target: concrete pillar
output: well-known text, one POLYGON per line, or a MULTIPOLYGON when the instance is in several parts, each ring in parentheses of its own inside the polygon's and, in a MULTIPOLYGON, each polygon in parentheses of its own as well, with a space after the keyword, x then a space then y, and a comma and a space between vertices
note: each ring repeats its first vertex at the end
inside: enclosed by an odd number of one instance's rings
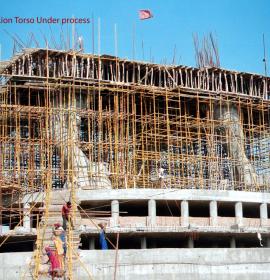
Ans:
POLYGON ((111 214, 113 226, 118 226, 119 222, 119 201, 117 200, 113 200, 111 203, 111 214))
POLYGON ((236 248, 236 241, 235 237, 231 237, 230 242, 230 248, 236 248))
POLYGON ((268 224, 268 214, 267 203, 262 203, 260 206, 260 216, 261 226, 267 226, 268 224))
POLYGON ((25 203, 23 207, 24 208, 23 212, 24 210, 23 223, 23 227, 28 230, 30 231, 31 228, 30 223, 30 212, 29 214, 30 205, 29 203, 25 203))
POLYGON ((194 241, 192 237, 188 237, 188 248, 194 248, 194 241))
POLYGON ((188 201, 181 201, 181 225, 187 227, 189 224, 189 205, 188 201))
POLYGON ((217 210, 217 201, 211 201, 209 206, 210 208, 210 225, 212 226, 216 226, 217 224, 218 211, 217 210))
POLYGON ((239 225, 237 226, 242 226, 243 224, 243 209, 242 202, 237 202, 235 205, 235 213, 236 223, 239 225))
POLYGON ((146 237, 141 237, 141 249, 147 249, 147 241, 146 237))
POLYGON ((89 244, 89 249, 91 250, 95 250, 95 239, 93 236, 91 239, 90 237, 89 244))
POLYGON ((155 225, 156 223, 156 201, 152 199, 148 201, 148 210, 149 224, 151 225, 155 225))

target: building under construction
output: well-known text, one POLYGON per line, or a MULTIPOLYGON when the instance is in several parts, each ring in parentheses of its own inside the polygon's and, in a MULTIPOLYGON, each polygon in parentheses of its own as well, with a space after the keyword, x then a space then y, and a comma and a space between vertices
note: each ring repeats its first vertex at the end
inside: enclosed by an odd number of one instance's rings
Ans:
POLYGON ((214 67, 200 67, 172 66, 125 60, 111 56, 98 56, 72 51, 62 51, 47 49, 26 49, 8 61, 1 62, 0 69, 1 86, 0 95, 0 212, 1 236, 0 247, 0 279, 48 279, 48 266, 44 248, 52 243, 52 228, 55 223, 62 223, 61 208, 69 199, 72 204, 71 217, 74 223, 74 229, 69 226, 66 234, 67 250, 64 262, 66 279, 180 279, 240 279, 269 279, 270 248, 270 220, 268 216, 270 198, 270 78, 260 75, 226 70, 214 67), (99 240, 100 224, 105 224, 108 242, 110 250, 100 250, 99 240))

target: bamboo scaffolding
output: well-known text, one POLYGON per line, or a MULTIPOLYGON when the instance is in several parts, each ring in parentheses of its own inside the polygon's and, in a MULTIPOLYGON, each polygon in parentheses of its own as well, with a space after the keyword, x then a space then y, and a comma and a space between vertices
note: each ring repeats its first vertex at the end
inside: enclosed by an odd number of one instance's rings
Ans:
POLYGON ((20 200, 24 194, 48 190, 48 183, 52 189, 60 189, 66 187, 66 182, 71 182, 72 199, 76 199, 76 188, 157 188, 181 188, 259 191, 269 191, 270 183, 270 121, 269 78, 258 75, 226 70, 214 67, 196 68, 181 66, 167 66, 126 60, 109 56, 100 56, 51 50, 31 49, 16 57, 0 69, 0 77, 3 82, 0 91, 0 177, 2 196, 12 196, 15 189, 20 195, 17 202, 10 205, 10 217, 14 209, 22 206, 20 200), (245 173, 249 163, 255 171, 249 184, 245 179, 245 173), (231 113, 233 109, 238 118, 227 118, 218 116, 218 112, 231 113), (229 146, 233 141, 243 154, 237 157, 229 146), (83 171, 81 166, 82 156, 85 163, 83 171), (161 168, 165 170, 163 176, 159 174, 161 168), (246 168, 241 157, 246 160, 246 168), (241 132, 235 134, 235 129, 241 132))

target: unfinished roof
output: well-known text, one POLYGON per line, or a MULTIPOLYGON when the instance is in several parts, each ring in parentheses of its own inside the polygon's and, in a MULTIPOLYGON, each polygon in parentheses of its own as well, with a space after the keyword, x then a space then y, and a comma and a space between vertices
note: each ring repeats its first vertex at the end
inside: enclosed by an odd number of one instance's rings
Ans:
POLYGON ((63 51, 48 49, 26 49, 21 53, 16 55, 9 61, 0 63, 0 73, 3 76, 22 76, 36 78, 64 79, 67 78, 80 79, 83 81, 100 80, 130 86, 131 84, 136 85, 164 88, 172 90, 183 88, 191 88, 201 90, 216 92, 229 92, 243 94, 268 100, 270 89, 270 78, 261 75, 227 70, 213 67, 208 67, 201 69, 181 65, 177 66, 156 64, 136 61, 132 61, 112 56, 104 55, 100 56, 71 51, 63 51))
MULTIPOLYGON (((87 53, 82 53, 78 51, 74 51, 72 50, 68 51, 64 50, 49 49, 43 48, 27 48, 22 50, 22 52, 15 55, 8 61, 4 61, 0 62, 1 70, 0 72, 1 74, 3 70, 8 68, 19 59, 23 58, 26 55, 41 54, 46 55, 48 51, 49 57, 64 55, 70 55, 75 56, 82 59, 85 58, 99 58, 99 56, 87 53)), ((182 68, 196 70, 203 70, 198 68, 189 66, 181 65, 174 65, 160 64, 148 62, 133 60, 135 61, 121 58, 114 56, 105 54, 100 56, 102 60, 106 60, 123 62, 127 63, 138 64, 146 66, 150 66, 160 68, 165 67, 169 69, 175 69, 182 68)), ((214 67, 205 67, 208 69, 214 71, 223 71, 228 73, 252 75, 258 77, 265 78, 265 76, 259 74, 240 71, 226 69, 214 67)), ((270 79, 268 76, 267 79, 270 79)))

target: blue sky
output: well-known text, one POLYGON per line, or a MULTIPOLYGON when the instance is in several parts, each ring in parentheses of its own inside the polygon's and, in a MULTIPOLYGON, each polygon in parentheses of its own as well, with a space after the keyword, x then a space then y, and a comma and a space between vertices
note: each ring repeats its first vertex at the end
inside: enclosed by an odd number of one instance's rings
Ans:
MULTIPOLYGON (((118 46, 118 56, 133 59, 133 38, 135 38, 135 58, 139 60, 150 60, 150 56, 156 63, 165 62, 169 64, 172 62, 175 50, 177 64, 195 66, 194 50, 192 34, 197 33, 201 36, 210 32, 214 33, 218 42, 220 55, 221 67, 241 71, 264 73, 262 33, 265 36, 267 59, 270 59, 270 0, 156 0, 109 0, 105 1, 99 0, 45 0, 41 1, 35 0, 12 0, 1 2, 0 17, 37 17, 37 16, 62 18, 66 17, 91 18, 94 14, 95 30, 95 48, 97 52, 97 19, 100 18, 101 24, 101 54, 115 54, 114 39, 114 25, 117 24, 118 46), (142 21, 138 19, 138 9, 149 9, 154 13, 154 18, 142 21)), ((10 57, 12 53, 13 43, 6 31, 12 34, 16 34, 26 42, 30 32, 34 33, 36 37, 44 47, 42 32, 46 37, 51 38, 51 32, 47 24, 0 24, 0 43, 2 47, 2 60, 10 57)), ((80 24, 76 26, 77 32, 84 37, 85 51, 92 52, 92 23, 88 24, 80 24)), ((61 24, 53 24, 51 28, 55 38, 59 40, 61 24)), ((67 28, 66 24, 63 28, 66 34, 67 28)))

